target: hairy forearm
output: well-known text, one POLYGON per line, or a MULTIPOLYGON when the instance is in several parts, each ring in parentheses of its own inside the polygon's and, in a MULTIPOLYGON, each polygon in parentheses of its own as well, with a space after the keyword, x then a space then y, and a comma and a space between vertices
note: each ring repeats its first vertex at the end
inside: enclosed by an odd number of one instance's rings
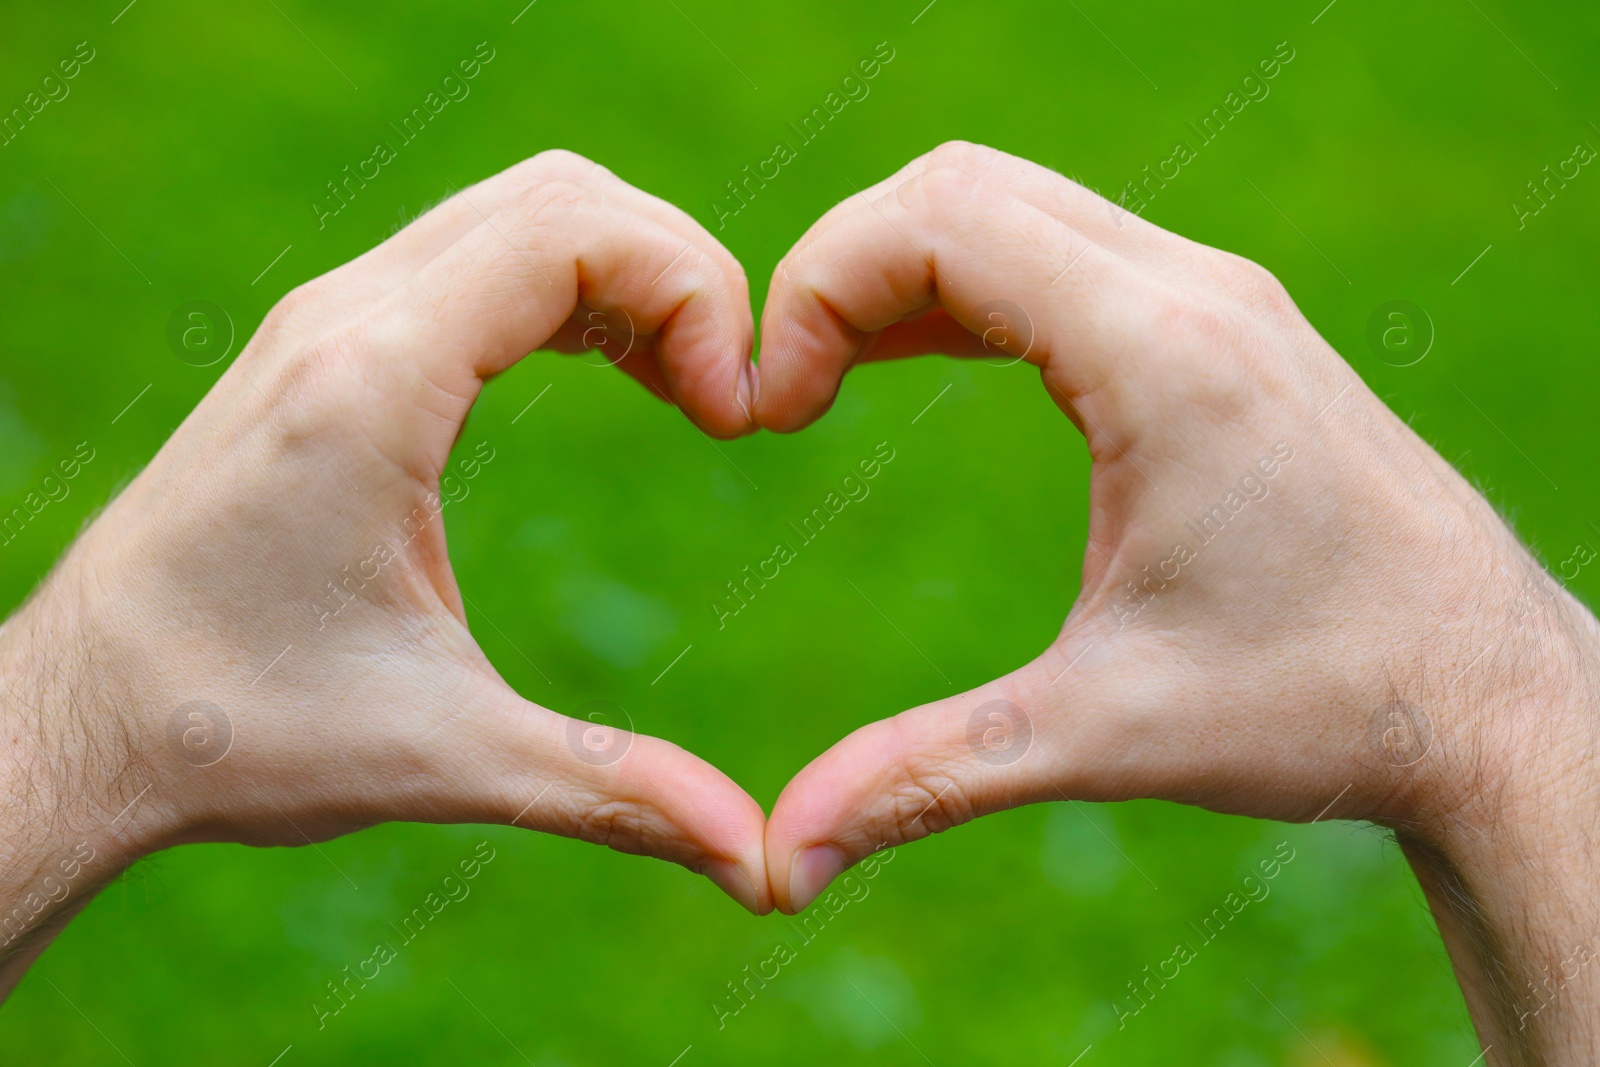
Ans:
POLYGON ((1586 844, 1575 848, 1554 833, 1539 841, 1520 842, 1521 829, 1473 829, 1484 836, 1475 844, 1459 841, 1454 857, 1418 841, 1401 839, 1435 914, 1490 1064, 1523 1067, 1600 1062, 1600 990, 1592 964, 1600 960, 1600 931, 1593 919, 1593 902, 1600 893, 1600 873, 1586 844))
POLYGON ((0 997, 7 994, 59 930, 110 880, 148 848, 136 817, 156 787, 150 769, 134 758, 118 701, 123 690, 113 658, 88 621, 86 596, 72 571, 56 571, 41 592, 0 627, 0 997))
POLYGON ((1435 913, 1490 1064, 1523 1067, 1600 1062, 1600 950, 1600 927, 1594 902, 1600 899, 1600 791, 1596 787, 1596 680, 1600 675, 1600 633, 1591 614, 1562 593, 1538 598, 1531 613, 1524 612, 1518 629, 1537 638, 1537 655, 1524 649, 1509 667, 1520 675, 1519 683, 1504 685, 1484 703, 1485 724, 1459 797, 1439 808, 1427 827, 1402 828, 1399 838, 1435 913))

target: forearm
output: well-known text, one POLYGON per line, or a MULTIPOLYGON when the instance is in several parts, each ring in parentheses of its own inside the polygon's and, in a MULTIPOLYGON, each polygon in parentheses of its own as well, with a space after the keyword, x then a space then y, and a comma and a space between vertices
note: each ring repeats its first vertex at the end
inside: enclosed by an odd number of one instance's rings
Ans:
POLYGON ((70 576, 57 571, 46 589, 0 626, 0 862, 0 997, 6 996, 60 929, 87 904, 96 891, 147 850, 139 812, 157 789, 150 770, 131 758, 124 717, 114 706, 122 689, 105 647, 84 622, 83 601, 70 576))
POLYGON ((1400 841, 1429 900, 1459 978, 1489 1064, 1522 1067, 1600 1062, 1600 951, 1600 930, 1595 904, 1600 897, 1600 797, 1595 778, 1595 679, 1600 673, 1600 642, 1592 616, 1562 594, 1542 602, 1535 624, 1546 653, 1537 664, 1525 657, 1522 679, 1535 685, 1505 687, 1516 696, 1485 706, 1490 725, 1481 733, 1471 764, 1474 780, 1455 801, 1441 805, 1430 827, 1401 830, 1400 841))
POLYGON ((1593 966, 1600 956, 1592 903, 1600 894, 1600 873, 1586 847, 1569 848, 1553 836, 1540 843, 1519 844, 1513 830, 1481 830, 1485 837, 1475 846, 1462 842, 1459 860, 1402 837, 1403 847, 1430 902, 1490 1064, 1517 1067, 1590 1063, 1600 1060, 1600 992, 1593 966))

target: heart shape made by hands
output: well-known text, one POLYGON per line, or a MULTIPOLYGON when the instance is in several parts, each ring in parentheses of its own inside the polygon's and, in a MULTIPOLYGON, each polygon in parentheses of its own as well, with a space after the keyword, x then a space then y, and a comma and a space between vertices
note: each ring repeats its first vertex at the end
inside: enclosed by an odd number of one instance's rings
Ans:
POLYGON ((1490 533, 1499 526, 1449 466, 1387 410, 1301 316, 1277 280, 1255 264, 1167 233, 1047 169, 980 146, 948 144, 825 214, 775 269, 763 316, 760 369, 725 353, 749 350, 748 333, 697 322, 694 333, 633 349, 621 365, 713 434, 800 430, 826 412, 850 366, 927 354, 1026 361, 1039 367, 1046 391, 1085 436, 1093 462, 1082 592, 1058 636, 1032 661, 984 686, 862 727, 808 764, 783 791, 763 829, 764 885, 750 852, 729 851, 699 866, 747 905, 802 911, 847 867, 874 853, 997 810, 1047 800, 1166 797, 1227 812, 1294 820, 1324 815, 1337 798, 1341 817, 1402 818, 1423 787, 1411 770, 1426 751, 1433 728, 1416 706, 1398 698, 1382 656, 1392 639, 1351 618, 1383 618, 1409 641, 1429 631, 1428 612, 1469 595, 1468 582, 1434 588, 1421 600, 1410 583, 1373 583, 1369 568, 1437 535, 1433 517, 1399 505, 1424 469, 1441 487, 1439 501, 1490 533), (1340 515, 1400 515, 1391 528, 1351 532, 1340 515), (1345 451, 1365 473, 1319 458, 1345 451))
POLYGON ((130 620, 113 642, 128 664, 126 706, 235 708, 228 759, 206 763, 184 751, 190 719, 155 722, 149 762, 173 769, 137 830, 141 848, 212 838, 295 845, 386 820, 511 823, 670 859, 703 873, 754 912, 803 910, 842 870, 875 852, 1004 808, 1046 800, 1160 797, 1282 820, 1328 814, 1404 822, 1449 785, 1425 754, 1432 739, 1461 728, 1420 711, 1452 702, 1420 664, 1448 678, 1481 651, 1468 637, 1442 641, 1436 623, 1483 599, 1487 573, 1517 602, 1529 564, 1486 503, 1366 388, 1260 266, 1173 235, 1047 169, 984 147, 945 145, 825 214, 778 264, 765 302, 759 367, 747 283, 736 259, 691 217, 570 153, 545 153, 460 193, 363 257, 297 290, 279 305, 204 402, 69 556, 59 586, 89 559, 118 561, 109 594, 130 620), (493 459, 493 448, 450 459, 482 384, 536 349, 586 353, 610 340, 619 366, 715 437, 802 429, 827 410, 850 366, 929 353, 1026 361, 1086 440, 1092 464, 1081 591, 1059 634, 1031 661, 979 688, 863 726, 809 763, 783 790, 770 815, 718 769, 664 740, 631 734, 624 744, 522 698, 499 677, 470 634, 439 518, 458 484, 493 459), (1442 523, 1455 553, 1494 563, 1417 573, 1399 563, 1439 544, 1442 523))

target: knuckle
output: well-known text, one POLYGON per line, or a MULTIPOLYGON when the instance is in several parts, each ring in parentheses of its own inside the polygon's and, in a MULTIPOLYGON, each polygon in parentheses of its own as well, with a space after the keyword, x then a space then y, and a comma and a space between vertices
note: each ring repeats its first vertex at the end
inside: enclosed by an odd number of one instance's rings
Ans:
POLYGON ((1228 262, 1227 275, 1242 298, 1256 308, 1279 307, 1293 302, 1281 281, 1269 270, 1252 260, 1230 253, 1224 253, 1228 262))
POLYGON ((600 165, 579 154, 566 149, 556 148, 542 151, 517 165, 516 169, 524 172, 532 179, 556 177, 582 178, 603 169, 600 165))
POLYGON ((578 814, 574 834, 578 838, 626 854, 651 854, 654 850, 652 846, 658 835, 653 831, 657 821, 641 802, 628 799, 598 800, 585 806, 578 814))
POLYGON ((557 204, 575 204, 588 201, 596 197, 592 187, 581 181, 571 178, 562 177, 543 182, 529 193, 527 199, 536 205, 557 204))
POLYGON ((1165 289, 1156 298, 1156 316, 1161 335, 1184 339, 1188 349, 1199 348, 1207 351, 1227 346, 1233 327, 1232 318, 1226 310, 1217 303, 1188 290, 1165 289))
POLYGON ((1177 294, 1163 299, 1158 315, 1162 335, 1182 339, 1164 359, 1180 364, 1157 372, 1176 383, 1175 394, 1188 411, 1199 410, 1226 421, 1243 420, 1253 408, 1265 385, 1265 363, 1257 357, 1257 346, 1246 317, 1214 301, 1187 294, 1177 294))
POLYGON ((663 226, 660 236, 660 258, 665 267, 671 267, 684 277, 702 282, 711 282, 719 292, 725 286, 728 293, 747 299, 748 281, 742 264, 714 239, 709 247, 669 226, 663 226))
POLYGON ((1231 376, 1220 373, 1235 362, 1236 322, 1234 316, 1218 302, 1188 291, 1168 291, 1156 298, 1156 335, 1175 338, 1178 343, 1169 349, 1166 358, 1181 361, 1190 371, 1186 378, 1211 379, 1213 368, 1219 372, 1218 377, 1225 379, 1231 376))
POLYGON ((776 290, 781 286, 800 294, 814 294, 823 290, 828 275, 827 265, 806 247, 798 247, 787 252, 774 269, 771 289, 776 290))
POLYGON ((941 144, 928 154, 927 161, 929 169, 944 168, 977 170, 994 161, 999 155, 998 151, 963 140, 951 140, 941 144))
POLYGON ((321 277, 303 283, 288 292, 274 307, 269 315, 281 313, 292 314, 316 302, 321 292, 321 277))
POLYGON ((513 194, 509 202, 513 204, 520 203, 541 187, 560 181, 580 182, 590 170, 588 162, 575 154, 564 150, 547 150, 525 159, 509 168, 492 181, 504 183, 513 194))
POLYGON ((925 164, 918 178, 901 186, 902 200, 907 187, 914 183, 930 211, 936 215, 963 208, 983 176, 1005 157, 996 150, 965 141, 944 142, 925 157, 925 164))
POLYGON ((518 195, 513 212, 529 223, 534 222, 551 210, 574 210, 595 200, 595 194, 588 186, 569 178, 555 178, 537 182, 518 195))
POLYGON ((326 334, 299 348, 289 357, 276 362, 263 382, 261 394, 267 407, 266 423, 278 448, 291 452, 305 442, 322 437, 345 422, 351 403, 352 368, 362 343, 346 328, 326 334))
POLYGON ((303 283, 288 292, 273 306, 263 320, 259 332, 263 338, 274 338, 290 332, 311 317, 312 309, 324 303, 327 290, 326 278, 320 277, 303 283))
POLYGON ((301 348, 282 370, 283 395, 301 406, 316 409, 328 404, 341 406, 358 367, 364 362, 363 355, 370 347, 366 334, 356 323, 326 333, 301 348))
POLYGON ((957 217, 963 212, 975 189, 977 179, 970 170, 947 166, 929 167, 925 174, 895 190, 908 208, 915 206, 907 201, 909 197, 919 197, 929 214, 936 220, 957 217))
POLYGON ((348 378, 360 367, 368 363, 367 354, 386 343, 399 344, 392 334, 386 339, 382 328, 396 325, 382 322, 375 316, 364 316, 320 336, 301 350, 298 360, 315 385, 327 385, 348 378))
POLYGON ((973 820, 978 812, 966 787, 947 763, 914 755, 902 757, 896 785, 887 798, 889 820, 906 842, 941 832, 973 820))

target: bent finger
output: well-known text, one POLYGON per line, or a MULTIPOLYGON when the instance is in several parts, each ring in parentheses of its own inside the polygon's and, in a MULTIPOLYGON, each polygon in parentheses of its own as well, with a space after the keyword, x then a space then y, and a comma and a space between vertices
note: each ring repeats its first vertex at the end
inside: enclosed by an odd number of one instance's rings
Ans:
POLYGON ((867 352, 879 333, 938 304, 967 331, 982 337, 995 326, 991 314, 998 309, 1016 329, 987 334, 1005 353, 1048 367, 1069 397, 1095 391, 1144 352, 1144 320, 1151 316, 1155 282, 1128 262, 1031 205, 953 168, 930 168, 873 202, 871 210, 845 215, 798 247, 776 271, 763 318, 763 346, 756 420, 767 428, 792 432, 819 417, 832 402, 845 372, 867 352))
POLYGON ((748 431, 750 315, 741 282, 704 255, 686 255, 676 232, 609 203, 588 186, 549 181, 529 190, 496 218, 454 245, 330 346, 351 350, 370 375, 413 401, 418 418, 372 428, 394 450, 409 451, 423 434, 431 458, 440 460, 484 381, 551 341, 582 304, 653 339, 656 356, 674 401, 706 432, 725 438, 748 431))
POLYGON ((308 339, 353 317, 356 312, 389 296, 433 260, 499 214, 529 190, 544 182, 565 181, 589 185, 623 206, 670 229, 735 277, 743 279, 742 268, 727 250, 684 211, 625 182, 603 166, 568 150, 545 150, 479 182, 460 189, 450 186, 449 195, 374 248, 306 286, 295 312, 294 328, 308 339))

